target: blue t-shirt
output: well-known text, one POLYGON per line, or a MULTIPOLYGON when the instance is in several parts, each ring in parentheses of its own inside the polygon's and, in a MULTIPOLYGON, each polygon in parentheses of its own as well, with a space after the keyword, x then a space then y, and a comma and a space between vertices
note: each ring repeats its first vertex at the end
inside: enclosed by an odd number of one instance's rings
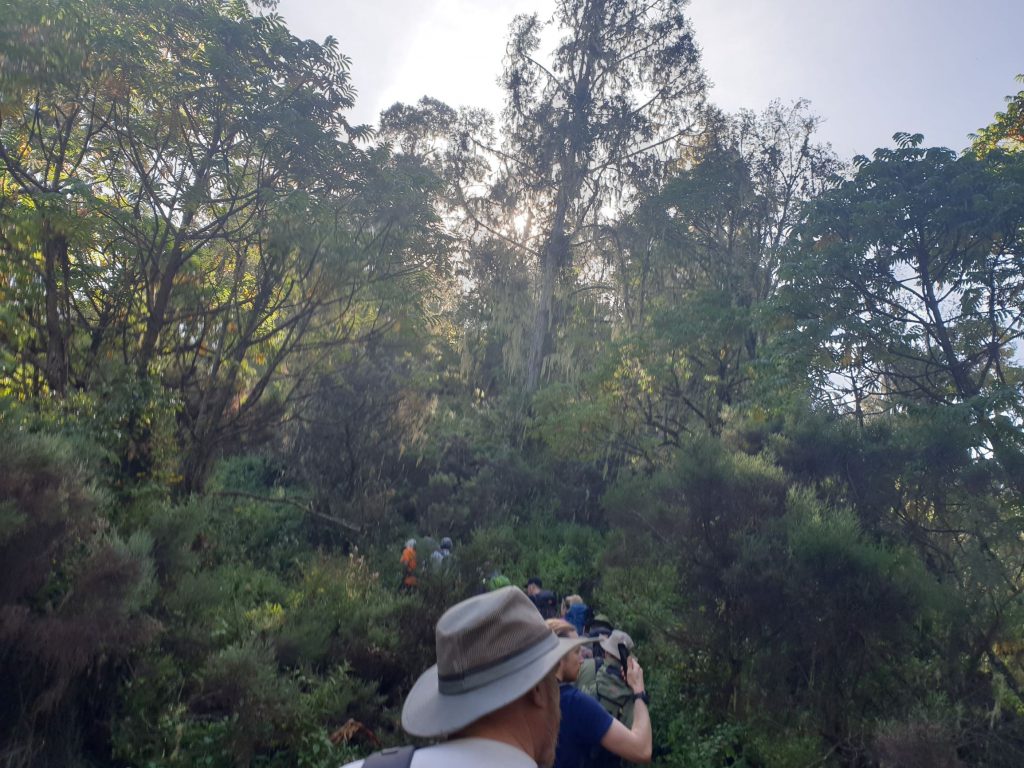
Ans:
POLYGON ((613 718, 601 705, 597 700, 567 683, 561 683, 560 688, 561 722, 559 731, 554 768, 579 768, 589 764, 595 747, 599 745, 601 740, 611 726, 613 718))

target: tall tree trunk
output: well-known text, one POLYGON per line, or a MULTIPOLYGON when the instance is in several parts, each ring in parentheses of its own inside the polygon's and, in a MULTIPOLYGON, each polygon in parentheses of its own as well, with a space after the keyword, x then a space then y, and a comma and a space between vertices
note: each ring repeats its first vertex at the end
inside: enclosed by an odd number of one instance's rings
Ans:
POLYGON ((557 231, 553 231, 543 252, 543 259, 540 291, 534 317, 533 328, 528 356, 526 386, 527 391, 532 393, 538 388, 542 369, 545 349, 551 328, 551 323, 555 285, 560 271, 559 265, 565 262, 568 249, 567 237, 564 231, 564 217, 557 231))
POLYGON ((46 348, 45 377, 49 388, 52 393, 62 397, 66 394, 69 377, 68 336, 66 326, 66 318, 62 317, 62 307, 66 305, 65 297, 68 287, 58 274, 65 278, 67 274, 68 244, 66 237, 56 232, 48 222, 43 223, 43 239, 46 348))
POLYGON ((555 287, 564 270, 572 264, 572 258, 567 221, 570 207, 579 194, 583 183, 584 169, 580 167, 582 148, 579 137, 582 132, 580 124, 585 125, 585 117, 577 113, 571 123, 570 133, 572 137, 565 159, 559 164, 563 171, 556 197, 556 207, 549 235, 542 253, 541 283, 528 359, 526 386, 527 392, 535 392, 539 384, 546 343, 551 332, 555 287))
POLYGON ((583 33, 582 54, 572 87, 571 111, 567 122, 562 128, 565 144, 554 165, 558 170, 559 177, 555 193, 555 211, 547 240, 542 253, 541 283, 527 362, 526 390, 530 393, 535 392, 539 385, 545 350, 551 332, 555 286, 560 276, 572 262, 567 221, 571 205, 579 197, 586 172, 586 159, 594 140, 591 133, 590 118, 594 105, 591 97, 597 59, 603 54, 598 43, 605 20, 605 0, 591 0, 582 14, 588 23, 583 33))

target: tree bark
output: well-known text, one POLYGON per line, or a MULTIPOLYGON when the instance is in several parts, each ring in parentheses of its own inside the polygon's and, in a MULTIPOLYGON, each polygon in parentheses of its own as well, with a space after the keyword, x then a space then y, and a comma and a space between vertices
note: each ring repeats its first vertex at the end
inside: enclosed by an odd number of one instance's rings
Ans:
POLYGON ((526 390, 532 393, 538 389, 546 344, 550 330, 553 307, 554 290, 560 271, 559 265, 567 263, 569 246, 564 223, 564 211, 556 213, 556 217, 561 219, 551 233, 542 254, 541 287, 535 314, 527 367, 526 390))
POLYGON ((62 317, 61 307, 65 304, 64 297, 68 288, 57 275, 67 275, 68 244, 65 236, 56 232, 48 222, 43 223, 43 239, 45 310, 46 350, 45 375, 48 387, 53 394, 62 397, 66 394, 69 377, 69 366, 66 319, 62 317))

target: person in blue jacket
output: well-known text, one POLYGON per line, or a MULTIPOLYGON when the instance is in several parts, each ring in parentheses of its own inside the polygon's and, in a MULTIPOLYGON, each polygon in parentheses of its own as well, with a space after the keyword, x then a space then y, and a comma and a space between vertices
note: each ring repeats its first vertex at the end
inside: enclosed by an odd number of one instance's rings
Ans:
POLYGON ((573 626, 577 633, 581 637, 585 635, 585 625, 588 613, 588 607, 579 595, 571 595, 564 598, 562 606, 562 617, 573 626))

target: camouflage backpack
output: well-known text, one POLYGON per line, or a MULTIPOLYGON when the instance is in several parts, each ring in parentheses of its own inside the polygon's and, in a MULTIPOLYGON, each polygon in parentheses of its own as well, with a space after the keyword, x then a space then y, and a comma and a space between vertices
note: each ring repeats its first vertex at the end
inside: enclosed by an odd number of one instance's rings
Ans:
POLYGON ((622 668, 616 660, 606 659, 605 663, 596 671, 594 696, 611 715, 622 722, 627 728, 631 728, 633 723, 634 703, 633 691, 623 678, 622 673, 622 668))
POLYGON ((606 665, 604 659, 585 659, 581 665, 575 685, 580 691, 597 699, 610 714, 629 728, 632 727, 634 706, 633 691, 622 678, 620 665, 613 659, 606 665))

